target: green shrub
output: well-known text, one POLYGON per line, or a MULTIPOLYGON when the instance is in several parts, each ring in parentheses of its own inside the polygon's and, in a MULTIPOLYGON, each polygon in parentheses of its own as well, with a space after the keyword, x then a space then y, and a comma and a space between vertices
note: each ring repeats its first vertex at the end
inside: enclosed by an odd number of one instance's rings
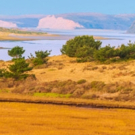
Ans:
POLYGON ((91 88, 95 90, 99 90, 98 91, 102 90, 105 85, 105 83, 101 81, 95 81, 91 82, 91 88))
POLYGON ((39 58, 43 59, 49 56, 51 51, 48 52, 47 50, 45 51, 35 51, 35 54, 37 58, 39 58))
POLYGON ((81 57, 83 58, 77 58, 76 60, 78 63, 87 62, 93 61, 93 58, 92 58, 88 56, 89 57, 83 57, 85 58, 81 57))
POLYGON ((3 77, 4 75, 5 70, 4 69, 0 69, 0 77, 3 77))
POLYGON ((79 84, 82 84, 86 82, 86 80, 84 79, 82 79, 76 82, 79 84))
POLYGON ((135 59, 135 43, 128 43, 128 45, 125 45, 123 44, 119 47, 118 48, 112 47, 110 45, 103 47, 96 51, 94 51, 94 59, 99 61, 102 62, 107 63, 105 64, 113 62, 119 62, 125 60, 135 59))
POLYGON ((40 58, 34 58, 32 61, 32 63, 35 65, 33 66, 40 65, 44 64, 44 60, 40 58))
POLYGON ((46 51, 48 50, 44 51, 35 51, 35 53, 36 57, 34 57, 31 53, 29 57, 30 61, 35 65, 33 66, 41 65, 45 63, 47 63, 48 59, 47 57, 49 56, 51 51, 46 51))
POLYGON ((11 78, 13 78, 17 80, 22 79, 24 79, 28 77, 29 75, 24 73, 27 71, 29 71, 33 69, 30 67, 29 66, 28 62, 27 64, 26 61, 23 59, 16 59, 14 64, 9 66, 9 71, 2 69, 0 71, 0 77, 11 78))
POLYGON ((0 77, 10 78, 12 76, 11 73, 4 69, 0 69, 0 77))
POLYGON ((110 45, 103 47, 96 51, 95 50, 94 56, 95 60, 97 60, 103 62, 107 61, 108 60, 117 56, 118 56, 118 49, 115 49, 115 47, 111 47, 110 45))
POLYGON ((67 41, 65 45, 64 44, 61 50, 62 54, 65 54, 69 56, 69 57, 73 57, 82 58, 89 57, 89 58, 93 57, 93 55, 94 51, 99 49, 101 45, 101 42, 99 41, 95 41, 93 37, 94 36, 89 36, 86 35, 82 36, 78 36, 73 39, 67 41))

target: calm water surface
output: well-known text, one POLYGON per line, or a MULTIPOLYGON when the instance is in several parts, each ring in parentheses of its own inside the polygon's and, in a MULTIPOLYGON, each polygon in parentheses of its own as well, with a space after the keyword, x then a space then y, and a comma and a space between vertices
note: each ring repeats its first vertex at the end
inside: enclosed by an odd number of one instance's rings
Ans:
MULTIPOLYGON (((122 44, 127 44, 129 41, 134 42, 135 42, 135 35, 131 34, 128 34, 124 31, 106 30, 91 30, 86 29, 82 30, 47 30, 43 30, 49 33, 56 34, 64 35, 65 37, 70 36, 68 37, 72 36, 73 37, 79 35, 89 35, 100 36, 105 37, 110 39, 106 40, 101 40, 102 42, 102 46, 105 46, 109 44, 112 46, 116 46, 116 47, 122 44)), ((61 54, 60 50, 65 43, 66 43, 67 39, 68 38, 57 40, 56 39, 52 40, 44 40, 26 41, 12 41, 14 42, 8 41, 1 41, 0 43, 0 47, 13 48, 11 47, 18 46, 22 47, 26 50, 24 54, 25 58, 29 58, 27 57, 30 56, 30 53, 34 54, 35 51, 46 50, 52 50, 51 55, 59 55, 61 54)), ((8 49, 0 49, 0 59, 3 60, 11 60, 11 56, 10 58, 7 53, 8 51, 8 49)))

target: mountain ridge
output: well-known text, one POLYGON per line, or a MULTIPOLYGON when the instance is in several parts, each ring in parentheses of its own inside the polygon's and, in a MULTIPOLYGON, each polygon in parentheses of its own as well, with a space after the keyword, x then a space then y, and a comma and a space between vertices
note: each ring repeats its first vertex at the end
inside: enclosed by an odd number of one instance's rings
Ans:
POLYGON ((135 20, 127 31, 127 33, 135 34, 135 20))
MULTIPOLYGON (((64 19, 67 19, 79 24, 80 25, 84 27, 86 29, 103 29, 120 30, 128 30, 129 28, 135 20, 135 14, 124 14, 112 15, 97 13, 69 13, 65 14, 58 14, 54 15, 56 18, 61 17, 64 19)), ((14 23, 20 28, 37 28, 39 24, 40 20, 41 19, 46 17, 49 15, 23 15, 19 16, 0 16, 0 20, 9 22, 14 23)))

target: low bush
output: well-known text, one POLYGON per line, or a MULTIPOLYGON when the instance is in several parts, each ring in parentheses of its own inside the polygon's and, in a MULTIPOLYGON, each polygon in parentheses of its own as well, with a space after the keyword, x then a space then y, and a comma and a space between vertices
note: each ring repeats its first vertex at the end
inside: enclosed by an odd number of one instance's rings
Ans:
POLYGON ((50 55, 51 51, 46 51, 48 50, 44 51, 35 51, 35 56, 37 57, 35 57, 31 54, 30 53, 29 59, 33 64, 35 66, 45 64, 47 63, 48 59, 47 57, 50 55))
POLYGON ((22 58, 22 54, 26 51, 22 49, 24 48, 22 47, 16 46, 10 50, 8 50, 8 55, 14 58, 12 59, 15 60, 19 58, 22 58))
POLYGON ((91 83, 91 88, 95 90, 102 91, 102 90, 105 85, 105 83, 101 81, 94 81, 92 82, 91 83))
POLYGON ((77 83, 80 84, 86 83, 86 80, 84 79, 80 79, 82 80, 78 80, 77 83))
POLYGON ((0 72, 0 77, 11 78, 13 78, 17 80, 22 79, 26 79, 29 75, 24 72, 26 72, 32 70, 32 67, 29 67, 29 64, 27 63, 26 62, 23 58, 19 58, 21 59, 17 59, 13 62, 16 62, 14 64, 10 65, 8 69, 10 70, 8 71, 4 69, 1 69, 0 72))

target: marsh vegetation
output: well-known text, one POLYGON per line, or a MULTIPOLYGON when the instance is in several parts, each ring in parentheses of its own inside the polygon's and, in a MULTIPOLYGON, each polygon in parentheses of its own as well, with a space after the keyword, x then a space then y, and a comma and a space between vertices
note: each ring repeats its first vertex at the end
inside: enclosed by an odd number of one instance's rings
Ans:
POLYGON ((135 112, 134 110, 108 109, 94 109, 82 108, 65 106, 47 105, 35 104, 13 103, 0 103, 0 109, 1 107, 0 116, 0 134, 5 135, 13 135, 11 134, 18 135, 25 135, 30 133, 32 135, 42 134, 51 135, 60 135, 58 134, 67 135, 71 134, 76 135, 74 134, 81 135, 90 135, 88 134, 97 135, 106 135, 104 134, 111 135, 117 134, 120 135, 130 135, 134 134, 135 130, 135 123, 134 125, 135 117, 135 112))

